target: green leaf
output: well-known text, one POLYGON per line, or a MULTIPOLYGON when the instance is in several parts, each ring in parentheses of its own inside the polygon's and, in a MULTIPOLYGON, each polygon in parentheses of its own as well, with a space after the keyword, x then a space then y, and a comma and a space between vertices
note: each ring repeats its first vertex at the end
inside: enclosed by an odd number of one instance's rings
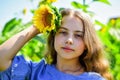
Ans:
POLYGON ((108 0, 92 0, 95 1, 101 2, 108 5, 112 5, 111 4, 108 0))
POLYGON ((116 28, 120 29, 120 18, 117 18, 115 23, 116 27, 116 28))
POLYGON ((112 28, 111 27, 110 31, 109 31, 112 37, 115 38, 116 42, 117 40, 120 41, 120 29, 112 28))
POLYGON ((102 27, 103 27, 107 26, 101 22, 97 20, 95 20, 95 24, 96 24, 102 27))
POLYGON ((43 43, 46 43, 45 36, 43 35, 39 35, 41 36, 35 36, 35 38, 33 38, 43 43))
POLYGON ((78 9, 83 7, 83 5, 75 1, 73 1, 72 3, 71 1, 71 5, 75 8, 79 8, 78 9))
POLYGON ((82 5, 82 4, 75 1, 74 1, 72 2, 71 3, 71 4, 74 8, 78 9, 82 9, 83 11, 87 12, 87 7, 88 9, 89 5, 82 5))
POLYGON ((30 11, 33 15, 35 11, 36 10, 32 9, 30 11))
POLYGON ((6 33, 11 31, 17 26, 15 25, 19 25, 21 23, 21 19, 17 20, 18 19, 14 18, 12 19, 6 23, 2 31, 2 35, 5 36, 6 33))

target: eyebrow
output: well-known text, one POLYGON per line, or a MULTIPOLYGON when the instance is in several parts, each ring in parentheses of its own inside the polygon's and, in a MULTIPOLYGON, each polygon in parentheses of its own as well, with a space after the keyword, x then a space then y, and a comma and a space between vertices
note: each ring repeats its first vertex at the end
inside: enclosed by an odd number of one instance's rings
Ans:
MULTIPOLYGON (((68 31, 68 29, 64 27, 60 27, 60 29, 63 29, 68 31)), ((82 31, 78 30, 74 31, 76 32, 85 33, 82 31)))

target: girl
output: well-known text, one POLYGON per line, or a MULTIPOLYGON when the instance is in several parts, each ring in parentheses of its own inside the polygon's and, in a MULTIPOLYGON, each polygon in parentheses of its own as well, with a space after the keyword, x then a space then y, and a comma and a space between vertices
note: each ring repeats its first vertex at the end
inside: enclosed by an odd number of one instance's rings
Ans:
POLYGON ((108 64, 104 58, 103 57, 103 53, 101 44, 96 35, 95 31, 93 27, 93 24, 90 19, 85 13, 76 11, 69 9, 63 9, 65 10, 61 11, 62 16, 62 20, 60 28, 55 32, 51 31, 48 37, 48 51, 44 59, 42 59, 39 63, 35 63, 30 61, 29 62, 24 59, 23 56, 15 56, 17 53, 24 45, 28 41, 39 33, 35 26, 30 27, 26 29, 15 35, 5 42, 0 46, 0 80, 112 80, 110 73, 109 75, 108 67, 109 69, 108 64))

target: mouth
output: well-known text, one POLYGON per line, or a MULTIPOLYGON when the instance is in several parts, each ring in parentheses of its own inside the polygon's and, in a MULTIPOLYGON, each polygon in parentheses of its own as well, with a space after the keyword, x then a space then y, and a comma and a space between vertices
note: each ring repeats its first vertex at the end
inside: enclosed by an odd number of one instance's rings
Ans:
POLYGON ((71 52, 75 50, 68 47, 62 47, 63 50, 67 52, 71 52))

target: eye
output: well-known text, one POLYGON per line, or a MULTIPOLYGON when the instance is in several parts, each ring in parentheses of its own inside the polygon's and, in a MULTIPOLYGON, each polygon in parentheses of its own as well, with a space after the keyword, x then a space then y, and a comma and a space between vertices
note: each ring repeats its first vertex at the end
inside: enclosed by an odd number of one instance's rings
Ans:
POLYGON ((58 33, 65 35, 67 35, 67 32, 65 31, 61 31, 58 33))
POLYGON ((75 34, 75 38, 83 38, 83 35, 81 34, 75 34))

